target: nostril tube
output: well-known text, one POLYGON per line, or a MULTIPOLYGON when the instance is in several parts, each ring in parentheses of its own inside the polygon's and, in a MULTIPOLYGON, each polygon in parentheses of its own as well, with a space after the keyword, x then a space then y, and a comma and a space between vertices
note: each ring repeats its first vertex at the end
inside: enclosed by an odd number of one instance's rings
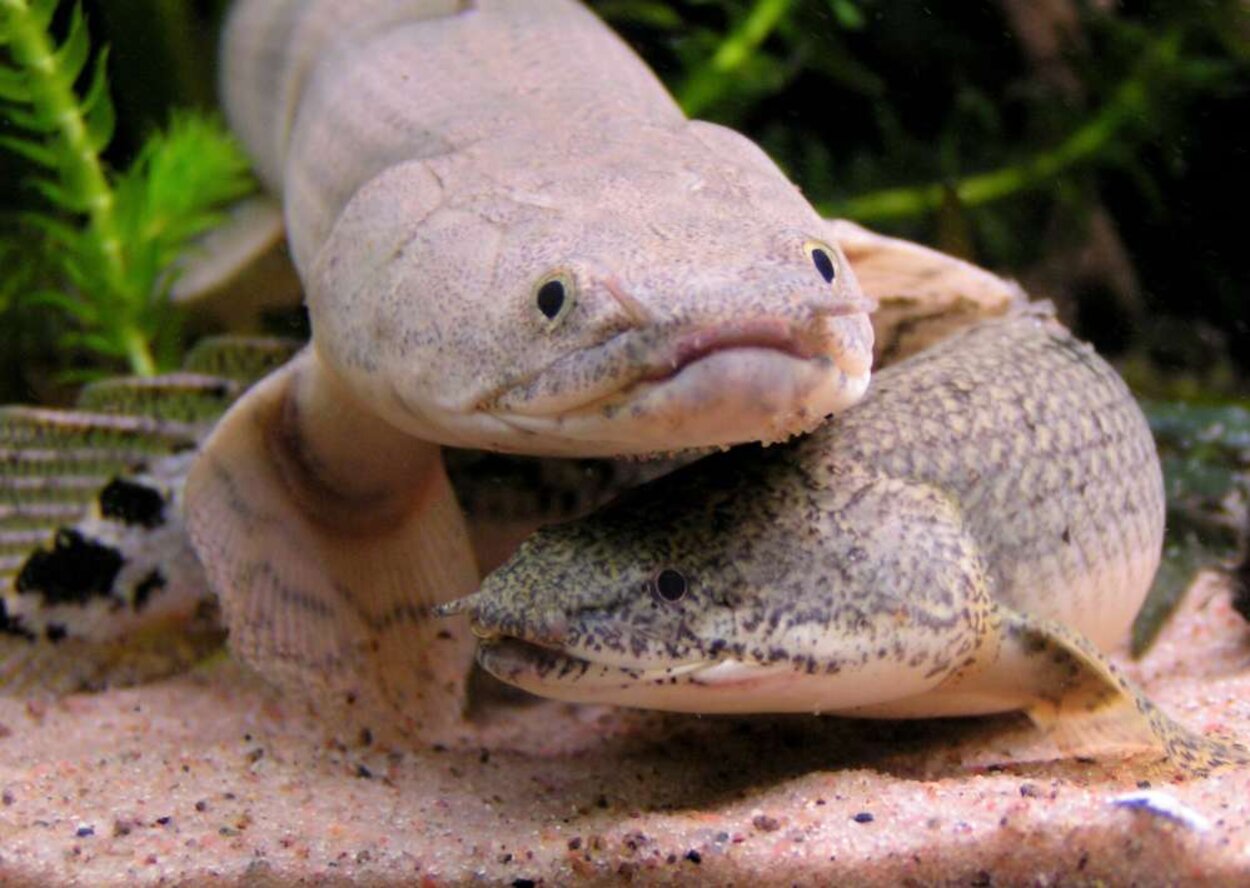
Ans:
POLYGON ((873 353, 874 335, 870 320, 866 314, 849 316, 832 316, 824 319, 824 337, 823 350, 843 373, 852 378, 866 377, 871 369, 873 353))

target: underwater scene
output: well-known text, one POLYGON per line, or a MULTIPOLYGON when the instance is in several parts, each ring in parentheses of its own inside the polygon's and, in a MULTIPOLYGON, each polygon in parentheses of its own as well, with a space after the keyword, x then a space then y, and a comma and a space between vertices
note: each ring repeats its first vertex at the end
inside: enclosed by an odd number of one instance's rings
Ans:
POLYGON ((1243 0, 989 0, 976 4, 822 0, 0 0, 0 880, 7 884, 1114 884, 1243 883, 1250 869, 1250 286, 1238 206, 1250 193, 1250 5, 1243 0))

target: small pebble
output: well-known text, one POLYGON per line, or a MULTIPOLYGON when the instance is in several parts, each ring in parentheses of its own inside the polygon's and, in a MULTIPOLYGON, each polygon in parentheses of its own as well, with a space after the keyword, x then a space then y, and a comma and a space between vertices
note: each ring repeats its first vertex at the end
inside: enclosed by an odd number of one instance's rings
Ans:
POLYGON ((1144 790, 1136 792, 1125 793, 1114 797, 1109 801, 1116 807, 1145 812, 1171 821, 1196 831, 1205 831, 1211 828, 1211 821, 1202 814, 1169 794, 1154 790, 1144 790))
POLYGON ((780 829, 780 823, 778 819, 764 814, 761 814, 754 817, 751 824, 757 829, 764 832, 772 832, 780 829))

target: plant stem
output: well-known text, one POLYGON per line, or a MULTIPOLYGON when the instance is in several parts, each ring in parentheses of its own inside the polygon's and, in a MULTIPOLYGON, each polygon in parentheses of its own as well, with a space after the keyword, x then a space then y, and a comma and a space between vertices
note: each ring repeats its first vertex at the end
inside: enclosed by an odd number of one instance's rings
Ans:
POLYGON ((713 102, 724 91, 726 76, 742 66, 775 29, 790 7, 793 0, 757 0, 750 12, 737 28, 725 36, 710 59, 692 73, 678 91, 679 102, 688 115, 694 116, 713 102))
POLYGON ((121 331, 124 341, 127 359, 134 374, 141 376, 151 376, 157 373, 157 363, 146 339, 140 330, 133 325, 129 325, 121 331))
MULTIPOLYGON (((870 222, 919 216, 936 210, 953 195, 959 205, 969 207, 985 204, 1019 192, 1052 183, 1059 174, 1070 168, 1094 159, 1111 145, 1125 125, 1145 112, 1147 104, 1144 71, 1122 83, 1111 100, 1092 118, 1052 149, 1021 162, 954 181, 880 190, 819 207, 823 214, 870 222)), ((1175 39, 1164 39, 1143 66, 1174 56, 1176 47, 1175 39)))
POLYGON ((100 146, 92 144, 87 125, 71 79, 59 68, 54 46, 48 33, 33 14, 26 0, 0 0, 0 10, 7 14, 13 56, 23 65, 34 102, 56 126, 56 136, 62 144, 69 168, 84 199, 83 207, 100 253, 106 287, 117 301, 113 323, 118 336, 123 343, 132 372, 141 375, 154 375, 156 364, 141 329, 125 316, 126 292, 125 260, 115 209, 115 197, 99 155, 100 146))

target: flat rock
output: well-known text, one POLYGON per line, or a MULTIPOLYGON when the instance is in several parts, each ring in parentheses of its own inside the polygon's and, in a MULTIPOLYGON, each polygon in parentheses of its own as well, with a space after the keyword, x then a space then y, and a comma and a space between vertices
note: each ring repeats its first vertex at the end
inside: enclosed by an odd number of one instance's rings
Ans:
MULTIPOLYGON (((223 657, 191 674, 144 687, 59 699, 0 699, 0 882, 6 884, 307 883, 560 885, 569 883, 758 884, 931 884, 1173 883, 1246 884, 1250 878, 1250 767, 1196 780, 1178 776, 1152 752, 1103 751, 1097 758, 1064 758, 1021 717, 913 722, 866 722, 814 717, 697 718, 513 700, 483 707, 459 743, 396 753, 328 740, 316 718, 223 657)), ((1194 729, 1250 736, 1250 630, 1231 609, 1221 580, 1209 575, 1197 583, 1147 659, 1128 667, 1165 709, 1194 729)))

